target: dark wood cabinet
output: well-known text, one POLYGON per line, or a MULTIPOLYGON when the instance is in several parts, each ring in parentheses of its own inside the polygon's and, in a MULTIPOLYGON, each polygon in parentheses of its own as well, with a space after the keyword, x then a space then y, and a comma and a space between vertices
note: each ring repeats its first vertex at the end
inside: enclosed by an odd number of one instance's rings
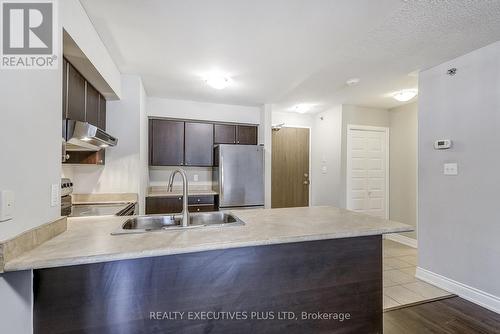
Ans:
POLYGON ((214 205, 215 201, 214 196, 208 195, 202 195, 198 196, 189 196, 188 199, 188 205, 205 205, 209 204, 214 205))
POLYGON ((256 145, 258 140, 257 139, 258 127, 253 125, 243 125, 221 124, 214 124, 214 144, 239 144, 256 145))
MULTIPOLYGON (((176 197, 146 197, 146 214, 165 214, 180 213, 182 210, 182 196, 178 196, 176 197)), ((215 196, 209 195, 202 196, 188 196, 188 210, 191 212, 203 212, 218 211, 215 196)))
POLYGON ((89 123, 95 126, 98 126, 99 116, 99 100, 100 94, 92 85, 87 82, 86 85, 86 109, 85 113, 86 115, 85 120, 89 123))
MULTIPOLYGON (((63 61, 62 96, 62 119, 68 119, 87 122, 104 130, 106 129, 106 100, 64 57, 63 61)), ((105 165, 105 149, 98 151, 74 151, 68 152, 69 158, 64 161, 64 163, 75 164, 84 164, 105 165)))
POLYGON ((68 78, 68 68, 69 64, 67 60, 63 58, 63 69, 62 88, 63 86, 62 95, 62 119, 66 119, 67 105, 67 92, 68 86, 67 88, 68 78))
POLYGON ((101 129, 105 131, 106 129, 106 102, 105 98, 101 95, 99 95, 99 109, 98 120, 98 124, 97 126, 101 129))
POLYGON ((212 166, 213 156, 213 129, 214 125, 209 123, 205 123, 185 122, 185 131, 184 164, 188 166, 212 166))
POLYGON ((73 164, 96 165, 105 165, 105 150, 98 151, 68 151, 67 153, 68 157, 64 163, 69 164, 73 164))
POLYGON ((75 68, 75 67, 64 58, 63 61, 63 72, 62 85, 63 89, 62 100, 63 110, 62 115, 63 119, 67 119, 76 120, 89 123, 105 130, 106 126, 106 100, 75 68))
POLYGON ((208 212, 217 211, 213 205, 191 205, 187 208, 189 208, 189 212, 208 212))
POLYGON ((257 126, 238 125, 237 130, 237 144, 256 145, 257 145, 258 140, 257 135, 258 131, 257 130, 257 126))
POLYGON ((257 139, 258 129, 257 125, 231 124, 225 124, 197 121, 193 122, 189 121, 161 119, 149 119, 149 162, 150 166, 193 166, 208 167, 213 166, 213 148, 214 144, 239 144, 256 145, 258 141, 257 139))
POLYGON ((180 197, 146 197, 146 203, 145 214, 165 214, 180 213, 182 210, 182 196, 180 197))
POLYGON ((215 124, 214 127, 214 144, 236 144, 236 139, 237 127, 236 125, 224 124, 215 124))
POLYGON ((67 106, 65 116, 65 118, 76 120, 84 122, 86 120, 85 109, 85 102, 86 98, 85 91, 86 80, 84 78, 72 65, 68 63, 67 78, 67 106))
POLYGON ((150 160, 150 165, 155 166, 178 166, 184 164, 184 122, 180 121, 163 120, 157 119, 152 119, 149 123, 149 138, 150 160))

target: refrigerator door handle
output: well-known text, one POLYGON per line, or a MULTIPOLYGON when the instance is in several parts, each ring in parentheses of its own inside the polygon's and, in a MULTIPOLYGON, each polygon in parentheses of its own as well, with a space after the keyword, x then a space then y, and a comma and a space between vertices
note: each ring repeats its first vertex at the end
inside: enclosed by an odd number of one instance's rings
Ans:
POLYGON ((224 167, 223 159, 224 161, 223 155, 221 150, 219 153, 219 170, 220 168, 219 174, 220 172, 219 179, 219 184, 220 182, 219 189, 219 194, 220 198, 219 201, 223 203, 224 197, 224 170, 223 165, 224 167))

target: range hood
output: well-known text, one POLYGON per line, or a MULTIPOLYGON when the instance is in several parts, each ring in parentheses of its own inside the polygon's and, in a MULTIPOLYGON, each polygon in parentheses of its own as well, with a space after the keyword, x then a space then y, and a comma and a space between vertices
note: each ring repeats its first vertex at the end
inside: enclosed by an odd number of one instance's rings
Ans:
POLYGON ((94 125, 84 122, 67 119, 63 121, 63 136, 66 141, 66 151, 98 151, 104 148, 116 146, 118 139, 108 134, 94 125))

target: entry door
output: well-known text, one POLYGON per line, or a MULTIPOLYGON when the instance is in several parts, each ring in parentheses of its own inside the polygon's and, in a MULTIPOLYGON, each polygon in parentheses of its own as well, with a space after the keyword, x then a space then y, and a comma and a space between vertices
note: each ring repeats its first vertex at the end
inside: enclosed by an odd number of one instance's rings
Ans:
POLYGON ((291 207, 301 207, 309 205, 309 129, 305 128, 284 127, 277 131, 272 130, 272 168, 271 205, 274 208, 291 207))
POLYGON ((388 218, 388 181, 387 177, 388 165, 388 128, 368 128, 349 126, 348 130, 347 151, 347 207, 348 209, 383 218, 388 218))

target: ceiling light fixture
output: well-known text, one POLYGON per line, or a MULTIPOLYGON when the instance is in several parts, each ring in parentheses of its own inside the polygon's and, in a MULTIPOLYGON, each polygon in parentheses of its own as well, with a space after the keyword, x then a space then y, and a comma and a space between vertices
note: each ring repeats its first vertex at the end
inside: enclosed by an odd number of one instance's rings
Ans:
POLYGON ((231 81, 229 77, 222 75, 218 73, 214 73, 207 75, 204 79, 204 81, 211 87, 215 89, 221 90, 227 88, 230 84, 231 81))
POLYGON ((406 102, 410 100, 415 97, 418 93, 418 90, 416 89, 406 89, 399 91, 392 94, 392 97, 396 100, 402 102, 406 102))
POLYGON ((361 81, 360 80, 359 78, 352 78, 348 80, 347 79, 346 83, 348 86, 352 86, 357 84, 361 81))
POLYGON ((303 104, 298 104, 291 108, 290 111, 296 112, 299 113, 306 113, 310 111, 315 105, 316 104, 311 104, 301 103, 303 104))

